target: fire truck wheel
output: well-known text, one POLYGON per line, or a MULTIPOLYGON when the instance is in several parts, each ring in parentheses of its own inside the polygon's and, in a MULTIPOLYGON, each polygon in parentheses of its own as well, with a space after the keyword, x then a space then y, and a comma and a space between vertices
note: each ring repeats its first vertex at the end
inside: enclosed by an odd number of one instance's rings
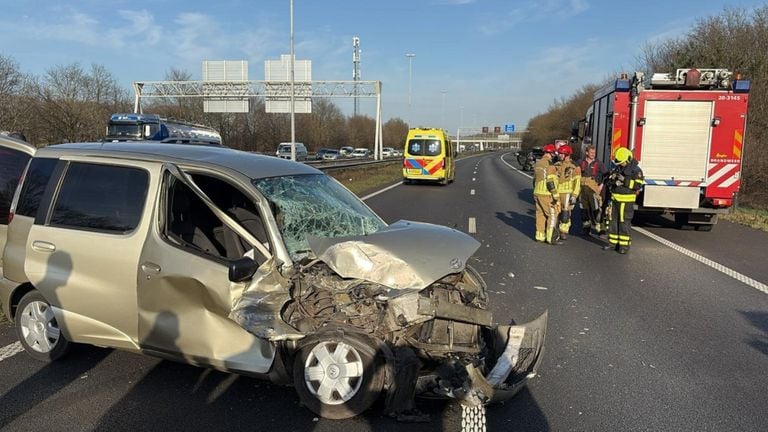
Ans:
POLYGON ((696 228, 697 231, 708 232, 709 232, 712 230, 713 226, 712 224, 703 224, 701 225, 697 225, 696 228))

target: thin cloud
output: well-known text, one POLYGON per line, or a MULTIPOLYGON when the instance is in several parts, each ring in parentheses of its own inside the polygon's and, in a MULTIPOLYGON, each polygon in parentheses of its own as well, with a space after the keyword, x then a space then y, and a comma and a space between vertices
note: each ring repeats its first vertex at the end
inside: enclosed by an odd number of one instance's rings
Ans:
POLYGON ((522 7, 514 8, 508 12, 500 19, 488 20, 493 24, 485 24, 479 27, 480 32, 488 36, 496 35, 507 31, 522 23, 533 23, 551 20, 564 21, 582 13, 590 8, 589 3, 585 0, 542 0, 544 1, 532 2, 522 7))
POLYGON ((435 5, 464 5, 471 4, 476 2, 476 0, 437 0, 432 3, 435 5))

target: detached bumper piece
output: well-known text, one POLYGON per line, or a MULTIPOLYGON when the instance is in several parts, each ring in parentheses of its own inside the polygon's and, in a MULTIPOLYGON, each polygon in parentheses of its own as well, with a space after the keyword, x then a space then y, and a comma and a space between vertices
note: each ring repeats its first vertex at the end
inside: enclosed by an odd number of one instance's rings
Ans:
POLYGON ((434 376, 420 378, 416 386, 423 389, 432 388, 432 392, 444 397, 452 398, 467 406, 478 406, 493 402, 505 401, 515 395, 525 384, 527 380, 536 376, 537 369, 542 357, 547 325, 548 313, 544 312, 540 317, 526 324, 499 326, 489 330, 486 340, 495 356, 495 362, 487 365, 491 370, 484 376, 481 370, 471 363, 466 363, 445 361, 442 366, 444 377, 452 375, 454 379, 436 379, 440 383, 452 382, 450 386, 442 386, 434 387, 435 381, 434 376))

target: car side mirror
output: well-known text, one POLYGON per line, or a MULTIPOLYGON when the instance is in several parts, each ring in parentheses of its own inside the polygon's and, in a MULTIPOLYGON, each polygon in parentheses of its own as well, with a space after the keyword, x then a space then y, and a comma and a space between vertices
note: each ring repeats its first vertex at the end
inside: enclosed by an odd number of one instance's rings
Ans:
POLYGON ((231 282, 243 282, 250 279, 256 272, 259 266, 252 258, 244 257, 233 261, 229 265, 228 277, 231 282))
POLYGON ((574 137, 578 137, 579 135, 579 123, 581 123, 577 120, 573 120, 571 124, 571 136, 574 137))

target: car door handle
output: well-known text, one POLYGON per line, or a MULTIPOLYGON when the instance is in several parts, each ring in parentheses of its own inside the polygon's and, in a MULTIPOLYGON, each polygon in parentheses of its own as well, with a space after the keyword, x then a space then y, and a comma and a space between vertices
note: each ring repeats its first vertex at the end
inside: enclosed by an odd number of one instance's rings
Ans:
POLYGON ((55 251, 56 250, 56 246, 54 244, 42 241, 33 241, 31 246, 33 250, 40 252, 45 252, 50 253, 55 251))
POLYGON ((150 274, 159 274, 161 271, 161 267, 158 265, 150 262, 146 262, 141 265, 141 268, 145 273, 150 274))

